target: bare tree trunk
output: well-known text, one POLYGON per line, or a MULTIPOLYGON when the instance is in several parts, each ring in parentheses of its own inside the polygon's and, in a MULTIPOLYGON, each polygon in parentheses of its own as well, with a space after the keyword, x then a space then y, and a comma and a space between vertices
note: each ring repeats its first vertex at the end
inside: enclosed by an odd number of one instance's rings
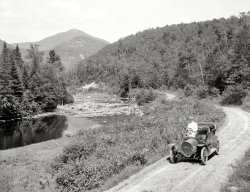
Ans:
MULTIPOLYGON (((199 62, 198 62, 201 74, 202 78, 203 85, 205 83, 204 79, 204 75, 201 63, 199 62)), ((204 55, 203 50, 201 56, 202 62, 203 66, 205 63, 204 59, 204 55)))

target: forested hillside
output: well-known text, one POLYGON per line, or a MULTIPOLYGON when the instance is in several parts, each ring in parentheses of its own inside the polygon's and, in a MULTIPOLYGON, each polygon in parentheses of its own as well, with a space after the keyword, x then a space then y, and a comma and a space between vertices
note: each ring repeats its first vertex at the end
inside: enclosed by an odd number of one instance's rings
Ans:
POLYGON ((130 87, 149 87, 158 88, 164 85, 170 87, 185 89, 186 91, 195 89, 204 90, 205 94, 221 94, 227 89, 233 90, 239 88, 244 90, 248 86, 249 88, 250 76, 250 13, 241 13, 239 17, 233 16, 227 19, 222 18, 203 22, 196 22, 188 24, 182 24, 167 26, 160 28, 146 30, 119 40, 118 42, 107 46, 97 53, 79 64, 77 71, 77 77, 81 82, 102 81, 110 83, 111 85, 119 87, 124 83, 124 80, 129 82, 130 87))
POLYGON ((42 61, 42 53, 39 51, 37 46, 30 45, 32 46, 28 51, 28 55, 27 62, 24 62, 21 56, 18 45, 15 49, 9 49, 6 43, 4 43, 0 57, 0 120, 4 119, 5 120, 37 114, 43 112, 53 111, 56 108, 57 104, 65 101, 68 94, 66 91, 66 86, 63 74, 64 67, 63 67, 59 57, 52 49, 46 61, 42 61))

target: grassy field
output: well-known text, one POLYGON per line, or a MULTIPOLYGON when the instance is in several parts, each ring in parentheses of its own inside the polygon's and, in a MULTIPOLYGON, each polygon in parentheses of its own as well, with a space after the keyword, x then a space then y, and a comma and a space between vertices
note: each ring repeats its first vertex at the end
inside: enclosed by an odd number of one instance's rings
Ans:
POLYGON ((65 148, 62 155, 55 159, 52 164, 57 186, 60 191, 102 191, 113 186, 122 180, 137 172, 146 166, 158 160, 168 154, 168 144, 179 140, 181 136, 180 132, 188 123, 189 116, 193 116, 200 121, 206 121, 213 122, 220 126, 224 120, 224 113, 219 109, 211 105, 190 99, 186 99, 175 101, 167 101, 164 99, 156 99, 153 103, 149 104, 144 107, 144 116, 127 118, 112 124, 105 125, 99 129, 81 132, 75 137, 74 142, 65 148))
POLYGON ((223 188, 222 191, 225 192, 230 192, 234 191, 241 192, 246 192, 250 191, 250 150, 248 150, 241 161, 237 163, 237 165, 233 167, 233 173, 230 177, 227 183, 223 188))
POLYGON ((57 139, 30 145, 23 147, 15 148, 7 150, 0 151, 0 192, 8 192, 12 191, 19 192, 30 192, 39 191, 54 192, 56 187, 55 182, 50 170, 51 169, 50 165, 55 157, 62 152, 63 148, 71 143, 72 139, 64 137, 66 138, 57 139))

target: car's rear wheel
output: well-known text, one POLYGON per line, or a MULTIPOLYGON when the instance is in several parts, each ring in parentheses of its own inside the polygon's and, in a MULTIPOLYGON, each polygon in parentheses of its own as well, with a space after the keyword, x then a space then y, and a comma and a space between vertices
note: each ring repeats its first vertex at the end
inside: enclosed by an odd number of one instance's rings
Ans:
POLYGON ((217 144, 215 152, 216 155, 219 155, 220 144, 218 140, 217 143, 217 144))
POLYGON ((173 147, 170 151, 170 157, 171 163, 177 163, 177 159, 178 161, 177 156, 175 153, 173 147))
POLYGON ((208 152, 206 147, 203 147, 201 151, 201 155, 200 153, 201 159, 201 163, 204 165, 206 165, 208 158, 208 152))

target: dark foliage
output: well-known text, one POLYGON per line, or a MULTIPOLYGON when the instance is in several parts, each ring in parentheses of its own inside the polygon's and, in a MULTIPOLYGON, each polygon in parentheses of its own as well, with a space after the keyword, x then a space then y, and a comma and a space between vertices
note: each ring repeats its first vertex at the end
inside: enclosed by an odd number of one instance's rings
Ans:
POLYGON ((153 92, 152 89, 148 90, 144 89, 140 89, 140 90, 135 96, 135 97, 137 104, 141 106, 142 105, 147 104, 145 103, 150 103, 152 101, 156 98, 156 96, 153 92))
POLYGON ((247 95, 247 91, 243 87, 239 85, 240 86, 229 86, 224 92, 223 96, 223 100, 221 102, 222 105, 240 105, 242 104, 244 99, 247 95))
POLYGON ((43 112, 53 111, 56 108, 59 101, 63 100, 67 103, 73 102, 73 98, 67 93, 65 79, 64 81, 63 67, 60 61, 60 57, 56 55, 55 51, 51 51, 47 62, 43 64, 42 57, 42 53, 38 51, 38 46, 31 45, 27 63, 23 61, 17 45, 14 50, 8 49, 8 48, 5 42, 0 57, 0 119, 12 119, 24 116, 28 116, 43 112))

